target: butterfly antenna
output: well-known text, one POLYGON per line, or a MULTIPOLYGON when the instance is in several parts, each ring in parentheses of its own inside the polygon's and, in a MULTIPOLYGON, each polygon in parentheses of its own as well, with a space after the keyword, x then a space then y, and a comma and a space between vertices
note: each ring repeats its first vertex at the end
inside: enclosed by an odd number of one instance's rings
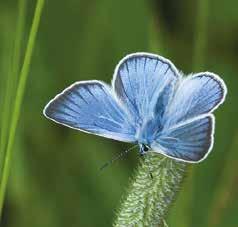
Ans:
POLYGON ((110 165, 114 162, 120 159, 125 156, 128 152, 132 150, 139 145, 135 145, 130 148, 122 152, 118 155, 113 158, 109 161, 107 162, 102 166, 101 165, 100 171, 101 171, 110 165))

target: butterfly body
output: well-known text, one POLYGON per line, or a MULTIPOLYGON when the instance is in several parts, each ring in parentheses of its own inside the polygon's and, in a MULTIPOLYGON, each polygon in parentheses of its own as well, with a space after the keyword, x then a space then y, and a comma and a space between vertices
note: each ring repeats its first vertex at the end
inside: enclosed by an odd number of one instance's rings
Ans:
POLYGON ((112 139, 137 144, 139 145, 139 151, 141 155, 153 151, 178 160, 188 162, 199 162, 205 159, 210 152, 213 145, 214 125, 214 118, 213 111, 224 101, 226 94, 226 88, 225 84, 221 78, 213 73, 205 72, 184 77, 169 60, 157 55, 146 53, 136 53, 127 56, 120 61, 115 70, 111 87, 104 83, 99 81, 92 81, 78 82, 67 88, 48 103, 44 110, 44 115, 48 118, 56 122, 75 129, 112 139))

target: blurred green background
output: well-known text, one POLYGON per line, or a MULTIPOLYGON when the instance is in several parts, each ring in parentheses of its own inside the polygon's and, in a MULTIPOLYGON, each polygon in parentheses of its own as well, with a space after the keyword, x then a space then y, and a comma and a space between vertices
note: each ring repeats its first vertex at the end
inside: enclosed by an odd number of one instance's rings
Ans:
MULTIPOLYGON (((228 95, 225 104, 216 111, 216 132, 214 149, 206 161, 191 168, 178 198, 170 212, 167 221, 170 227, 238 227, 238 85, 238 63, 238 0, 219 1, 209 0, 207 6, 201 9, 198 17, 198 1, 182 0, 133 0, 90 0, 48 0, 45 5, 40 26, 28 81, 14 149, 14 154, 1 227, 63 227, 68 226, 72 227, 111 226, 116 209, 138 162, 138 153, 132 152, 123 160, 115 163, 99 174, 99 167, 129 145, 83 133, 57 125, 43 117, 42 111, 46 103, 60 91, 74 82, 80 80, 99 79, 110 83, 115 66, 122 57, 129 53, 141 51, 147 51, 159 54, 171 59, 180 70, 187 74, 193 71, 211 71, 220 75, 225 81, 228 87, 228 95)), ((6 81, 8 77, 17 20, 17 0, 0 0, 0 106, 6 91, 6 81)), ((26 9, 24 35, 22 46, 23 51, 27 41, 36 1, 28 0, 26 9)))

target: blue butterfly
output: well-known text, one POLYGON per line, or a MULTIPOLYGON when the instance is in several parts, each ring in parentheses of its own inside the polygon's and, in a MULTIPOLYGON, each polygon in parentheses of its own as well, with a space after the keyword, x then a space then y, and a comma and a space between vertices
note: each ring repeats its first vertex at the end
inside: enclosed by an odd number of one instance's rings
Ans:
POLYGON ((44 115, 48 118, 58 123, 74 129, 120 141, 138 144, 140 148, 140 153, 144 154, 151 151, 162 154, 173 159, 189 162, 199 162, 205 159, 212 149, 215 123, 214 115, 211 113, 224 101, 227 92, 226 85, 220 77, 210 72, 204 72, 183 77, 171 61, 160 56, 148 53, 135 53, 127 56, 120 61, 115 70, 111 87, 100 81, 94 80, 78 82, 67 88, 48 103, 44 110, 44 115))

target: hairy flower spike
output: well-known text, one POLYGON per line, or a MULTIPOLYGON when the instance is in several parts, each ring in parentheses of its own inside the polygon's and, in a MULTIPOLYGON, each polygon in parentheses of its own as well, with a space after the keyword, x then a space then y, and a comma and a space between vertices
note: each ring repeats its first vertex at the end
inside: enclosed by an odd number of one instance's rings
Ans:
POLYGON ((132 181, 128 192, 128 196, 123 200, 115 221, 114 223, 114 227, 125 226, 164 226, 166 225, 164 219, 180 187, 182 181, 183 181, 187 164, 168 158, 159 156, 158 154, 148 153, 141 162, 132 181), (151 178, 150 173, 152 174, 153 178, 151 178))

